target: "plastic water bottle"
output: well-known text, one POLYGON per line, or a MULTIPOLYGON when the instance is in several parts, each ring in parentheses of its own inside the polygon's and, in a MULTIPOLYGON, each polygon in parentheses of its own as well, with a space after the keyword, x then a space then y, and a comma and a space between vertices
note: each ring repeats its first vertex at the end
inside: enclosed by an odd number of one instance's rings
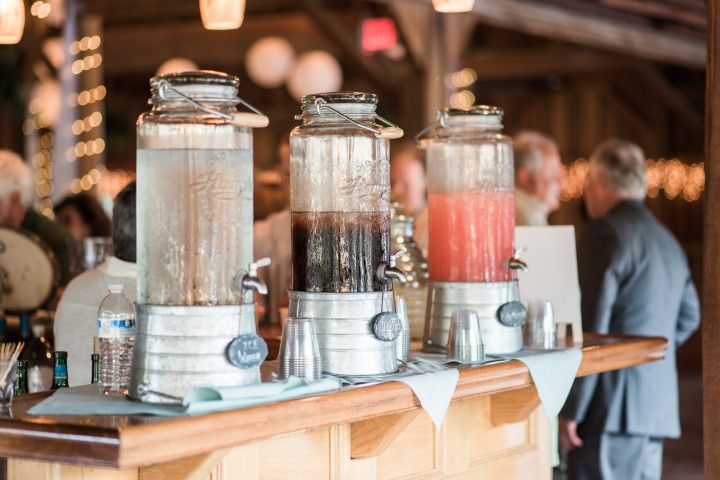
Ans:
POLYGON ((135 310, 132 302, 123 292, 123 285, 109 285, 109 293, 102 301, 98 310, 98 335, 100 351, 99 388, 104 394, 115 395, 124 395, 128 392, 131 370, 132 351, 134 338, 135 310))

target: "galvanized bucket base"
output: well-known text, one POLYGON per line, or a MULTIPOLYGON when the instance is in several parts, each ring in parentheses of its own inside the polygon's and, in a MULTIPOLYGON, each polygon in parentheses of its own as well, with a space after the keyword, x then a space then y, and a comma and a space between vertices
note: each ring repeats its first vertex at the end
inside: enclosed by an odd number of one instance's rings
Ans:
POLYGON ((239 369, 228 362, 225 352, 229 343, 241 333, 256 334, 254 304, 222 306, 173 306, 137 305, 136 331, 133 350, 132 375, 128 397, 148 403, 178 403, 172 397, 181 398, 195 387, 228 387, 260 383, 260 368, 239 369))
POLYGON ((502 305, 511 301, 519 301, 519 292, 517 282, 476 283, 458 282, 431 282, 429 287, 423 351, 431 353, 445 352, 447 344, 452 312, 459 310, 476 310, 480 319, 480 328, 485 353, 492 354, 511 353, 522 349, 523 345, 522 327, 507 327, 499 322, 497 312, 502 305))
POLYGON ((379 312, 392 310, 392 292, 346 293, 317 293, 290 291, 289 316, 293 318, 311 318, 314 322, 321 358, 323 373, 339 376, 374 376, 394 373, 398 371, 399 363, 396 357, 395 341, 380 341, 373 332, 373 319, 379 312))

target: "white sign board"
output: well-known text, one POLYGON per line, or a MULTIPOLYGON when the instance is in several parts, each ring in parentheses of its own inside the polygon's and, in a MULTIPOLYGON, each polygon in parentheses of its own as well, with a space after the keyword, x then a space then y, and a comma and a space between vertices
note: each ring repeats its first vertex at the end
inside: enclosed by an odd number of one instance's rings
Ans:
POLYGON ((581 323, 580 292, 578 276, 574 226, 551 226, 543 227, 517 226, 515 232, 516 247, 525 249, 521 257, 528 265, 528 272, 518 271, 518 277, 521 300, 525 303, 534 300, 548 300, 552 302, 556 321, 564 324, 581 323))

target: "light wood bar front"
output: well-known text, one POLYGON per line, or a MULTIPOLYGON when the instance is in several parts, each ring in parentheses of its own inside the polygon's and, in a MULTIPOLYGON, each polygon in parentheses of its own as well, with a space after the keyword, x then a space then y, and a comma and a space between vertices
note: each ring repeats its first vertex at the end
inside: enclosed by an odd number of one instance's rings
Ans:
MULTIPOLYGON (((460 369, 460 378, 442 429, 437 432, 409 387, 397 381, 337 391, 316 396, 230 411, 192 417, 165 418, 142 416, 27 417, 25 411, 45 396, 40 394, 17 398, 13 408, 15 419, 0 419, 0 456, 8 457, 8 478, 12 480, 86 479, 201 480, 311 479, 484 479, 550 479, 550 423, 543 411, 527 368, 519 361, 460 369)), ((667 344, 664 338, 604 336, 586 334, 580 376, 626 367, 663 358, 667 344)))

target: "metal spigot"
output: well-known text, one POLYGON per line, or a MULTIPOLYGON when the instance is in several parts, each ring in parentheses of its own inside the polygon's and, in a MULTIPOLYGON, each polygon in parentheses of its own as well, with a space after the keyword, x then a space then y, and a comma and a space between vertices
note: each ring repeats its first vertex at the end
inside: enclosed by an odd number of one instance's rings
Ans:
POLYGON ((528 272, 528 267, 527 263, 520 258, 525 249, 523 248, 516 248, 513 253, 513 255, 508 261, 508 268, 514 270, 520 270, 524 272, 528 272))
POLYGON ((264 267, 271 265, 271 258, 265 257, 249 264, 248 271, 247 273, 241 276, 242 272, 238 271, 233 279, 233 291, 237 294, 239 294, 241 298, 245 298, 246 293, 249 291, 254 291, 262 295, 265 295, 269 292, 266 284, 262 279, 258 277, 258 269, 264 267))
POLYGON ((390 256, 389 263, 381 262, 378 266, 376 272, 376 278, 383 283, 391 282, 392 280, 396 280, 402 283, 406 282, 407 280, 406 274, 403 272, 396 266, 398 258, 402 256, 406 253, 406 249, 402 249, 390 256))

